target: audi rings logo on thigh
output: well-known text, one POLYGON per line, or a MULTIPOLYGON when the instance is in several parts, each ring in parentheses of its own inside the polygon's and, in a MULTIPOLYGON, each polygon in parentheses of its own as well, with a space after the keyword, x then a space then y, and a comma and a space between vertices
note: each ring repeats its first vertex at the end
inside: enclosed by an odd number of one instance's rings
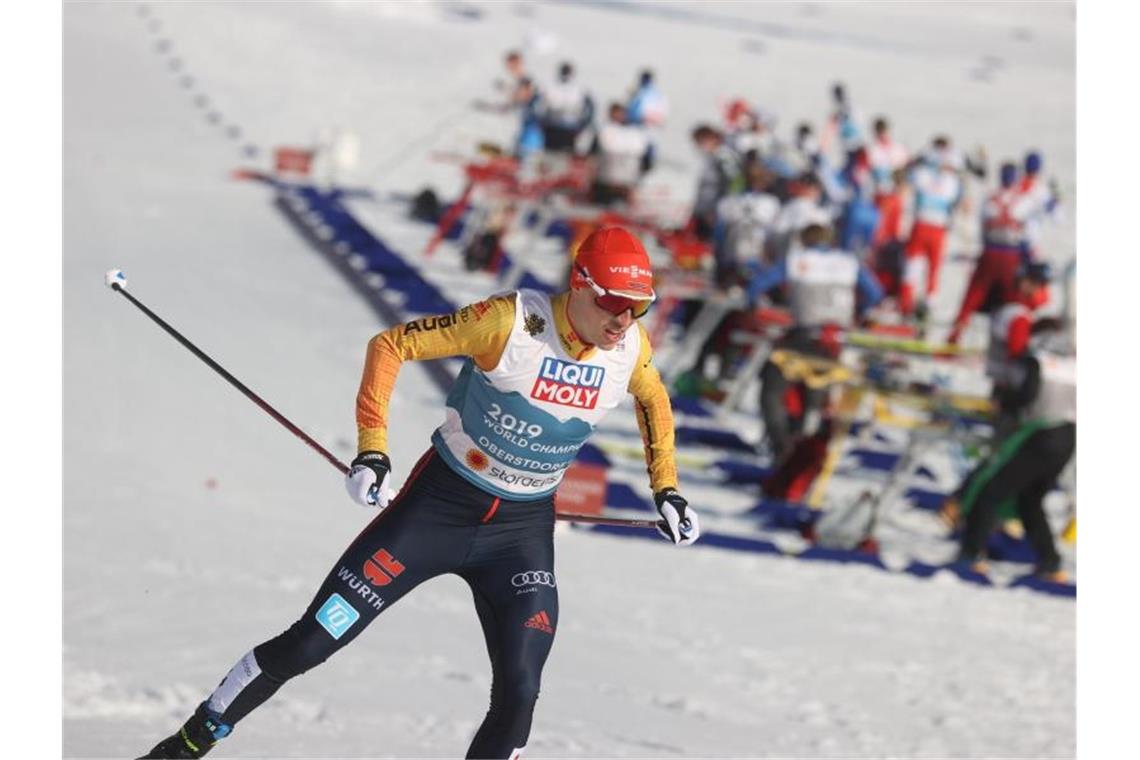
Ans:
POLYGON ((547 586, 552 588, 556 587, 555 577, 553 573, 548 571, 535 570, 516 574, 512 577, 511 582, 514 587, 519 588, 530 586, 547 586))

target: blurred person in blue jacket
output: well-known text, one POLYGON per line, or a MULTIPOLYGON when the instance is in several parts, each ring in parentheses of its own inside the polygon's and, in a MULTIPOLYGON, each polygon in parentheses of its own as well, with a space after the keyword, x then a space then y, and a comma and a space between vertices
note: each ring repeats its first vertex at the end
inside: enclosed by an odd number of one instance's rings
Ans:
POLYGON ((871 248, 880 219, 879 210, 875 203, 875 181, 867 149, 860 147, 850 154, 848 162, 839 175, 841 184, 845 191, 840 222, 840 247, 862 257, 871 248))
POLYGON ((520 125, 514 153, 517 158, 524 159, 531 155, 542 151, 545 147, 544 136, 540 118, 541 96, 534 84, 529 78, 523 77, 519 82, 516 96, 520 105, 520 125))
POLYGON ((659 127, 663 125, 668 113, 668 101, 655 83, 652 70, 646 69, 640 73, 636 87, 625 106, 627 114, 627 120, 629 124, 651 127, 659 127))

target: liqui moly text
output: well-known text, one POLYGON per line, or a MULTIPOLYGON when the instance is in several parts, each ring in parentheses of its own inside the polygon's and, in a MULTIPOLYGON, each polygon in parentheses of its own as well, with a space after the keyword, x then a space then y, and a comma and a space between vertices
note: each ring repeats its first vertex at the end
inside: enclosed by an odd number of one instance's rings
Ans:
POLYGON ((566 406, 587 409, 596 408, 605 373, 604 367, 562 361, 552 357, 545 357, 530 396, 539 400, 566 406))

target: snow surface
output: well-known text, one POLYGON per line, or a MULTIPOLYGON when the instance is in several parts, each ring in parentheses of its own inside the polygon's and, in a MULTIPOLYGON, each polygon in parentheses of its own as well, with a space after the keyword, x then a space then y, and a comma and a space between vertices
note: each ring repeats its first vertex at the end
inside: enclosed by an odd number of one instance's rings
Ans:
MULTIPOLYGON (((339 276, 283 222, 263 188, 229 178, 238 165, 263 165, 272 145, 310 143, 323 127, 351 127, 363 142, 361 167, 344 181, 383 192, 458 188, 456 168, 427 159, 429 151, 468 150, 477 139, 508 139, 514 124, 463 108, 474 95, 486 95, 505 48, 553 49, 535 62, 540 75, 566 54, 602 101, 621 95, 641 65, 653 65, 673 107, 660 147, 674 164, 652 178, 682 202, 693 189, 687 129, 739 93, 779 113, 783 135, 800 119, 824 116, 829 82, 841 75, 862 111, 890 113, 899 137, 915 146, 943 129, 966 148, 983 141, 995 159, 1038 146, 1069 199, 1075 195, 1073 7, 1065 5, 638 3, 335 3, 68 3, 64 11, 64 753, 70 757, 134 757, 177 726, 246 650, 292 623, 342 549, 368 518, 345 498, 338 474, 101 283, 104 270, 121 266, 137 296, 344 460, 354 449, 353 403, 366 341, 382 326, 339 276)), ((557 537, 561 622, 527 752, 530 756, 1069 757, 1075 754, 1075 605, 1023 590, 985 590, 943 575, 928 581, 861 568, 640 542, 564 529, 557 537)), ((215 751, 221 757, 417 757, 461 755, 486 708, 490 671, 468 591, 458 579, 443 577, 402 601, 352 647, 282 690, 215 751)), ((426 446, 442 400, 421 368, 404 368, 393 400, 392 453, 399 477, 426 446)), ((1059 263, 1074 253, 1071 216, 1050 230, 1047 251, 1059 263)), ((376 230, 397 249, 411 241, 411 232, 376 230)))

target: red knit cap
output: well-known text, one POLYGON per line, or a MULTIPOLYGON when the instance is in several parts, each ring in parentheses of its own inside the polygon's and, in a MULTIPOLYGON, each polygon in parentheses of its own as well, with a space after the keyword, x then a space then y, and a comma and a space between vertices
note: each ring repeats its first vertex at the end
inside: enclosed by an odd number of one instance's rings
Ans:
POLYGON ((601 227, 589 235, 579 246, 572 270, 571 287, 586 287, 578 268, 584 268, 591 279, 601 287, 614 292, 644 299, 654 297, 651 263, 644 247, 637 237, 624 228, 615 226, 601 227))

